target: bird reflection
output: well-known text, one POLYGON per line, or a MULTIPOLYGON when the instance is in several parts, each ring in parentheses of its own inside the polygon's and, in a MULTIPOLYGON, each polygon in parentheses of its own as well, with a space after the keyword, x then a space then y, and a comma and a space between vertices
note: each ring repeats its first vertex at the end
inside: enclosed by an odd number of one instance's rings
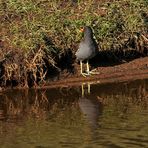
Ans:
POLYGON ((97 96, 90 95, 90 85, 92 84, 88 83, 87 82, 87 86, 85 83, 83 83, 81 87, 82 89, 82 94, 80 98, 79 99, 79 106, 81 110, 85 117, 85 118, 88 122, 91 127, 96 128, 100 125, 98 125, 98 120, 99 116, 102 112, 102 104, 97 98, 97 96), (87 89, 85 89, 85 87, 86 85, 87 87, 87 89))

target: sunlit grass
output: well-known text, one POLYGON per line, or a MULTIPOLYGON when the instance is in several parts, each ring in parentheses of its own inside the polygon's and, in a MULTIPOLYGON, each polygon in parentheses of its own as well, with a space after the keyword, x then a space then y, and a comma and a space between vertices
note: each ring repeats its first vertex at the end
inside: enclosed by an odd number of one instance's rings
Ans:
MULTIPOLYGON (((79 41, 81 36, 79 32, 79 28, 84 25, 91 25, 94 29, 97 40, 101 40, 99 44, 103 45, 103 49, 109 49, 119 35, 125 32, 129 33, 134 32, 139 32, 144 31, 145 24, 141 15, 142 11, 146 13, 147 9, 146 1, 142 0, 138 1, 133 0, 123 1, 115 1, 113 2, 105 1, 101 3, 93 1, 78 1, 78 3, 55 1, 50 1, 40 0, 36 1, 32 0, 21 0, 23 1, 15 0, 10 0, 1 2, 1 17, 2 19, 1 28, 6 27, 2 33, 2 39, 3 41, 7 40, 8 44, 15 48, 18 48, 24 50, 31 50, 35 48, 37 44, 43 44, 42 37, 41 33, 46 32, 52 39, 55 45, 63 49, 71 47, 76 47, 76 45, 79 41), (105 44, 107 40, 107 45, 105 44)), ((120 45, 120 39, 119 42, 120 45)))

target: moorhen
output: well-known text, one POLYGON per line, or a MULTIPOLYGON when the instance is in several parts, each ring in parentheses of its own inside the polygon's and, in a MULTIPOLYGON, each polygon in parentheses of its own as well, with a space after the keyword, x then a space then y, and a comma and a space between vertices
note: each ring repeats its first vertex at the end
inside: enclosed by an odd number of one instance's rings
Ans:
POLYGON ((93 58, 97 53, 99 51, 97 50, 98 48, 97 44, 94 38, 93 37, 93 33, 91 27, 87 26, 85 26, 82 30, 81 28, 81 32, 84 32, 84 39, 80 42, 79 47, 79 48, 76 53, 76 56, 77 58, 80 62, 81 70, 81 74, 84 76, 89 75, 93 73, 93 71, 90 71, 89 68, 89 59, 93 58), (85 59, 87 62, 87 70, 85 74, 83 71, 82 62, 84 61, 85 59))

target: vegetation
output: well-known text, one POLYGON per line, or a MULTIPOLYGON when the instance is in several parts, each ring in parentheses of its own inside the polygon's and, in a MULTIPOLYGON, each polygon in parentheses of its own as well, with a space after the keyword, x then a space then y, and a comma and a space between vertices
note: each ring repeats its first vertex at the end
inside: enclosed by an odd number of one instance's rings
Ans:
POLYGON ((71 0, 67 1, 53 0, 1 0, 0 5, 0 18, 1 22, 0 27, 0 35, 1 33, 0 42, 0 71, 1 81, 6 82, 0 85, 7 85, 7 82, 12 81, 27 86, 29 79, 33 79, 34 85, 37 80, 44 81, 44 79, 47 74, 50 67, 57 67, 57 63, 64 54, 65 54, 69 48, 73 54, 77 50, 77 46, 82 36, 79 30, 81 26, 88 25, 92 26, 96 39, 98 42, 100 51, 112 50, 110 51, 119 50, 136 50, 143 53, 145 49, 147 50, 148 15, 147 13, 148 7, 148 1, 146 0, 107 0, 100 1, 94 0, 71 0))

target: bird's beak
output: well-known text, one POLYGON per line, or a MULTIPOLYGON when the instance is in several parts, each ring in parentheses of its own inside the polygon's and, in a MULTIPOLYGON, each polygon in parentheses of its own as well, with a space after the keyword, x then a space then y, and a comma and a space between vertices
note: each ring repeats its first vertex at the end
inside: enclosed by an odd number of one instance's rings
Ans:
POLYGON ((84 32, 84 28, 82 28, 81 27, 80 32, 84 32))

